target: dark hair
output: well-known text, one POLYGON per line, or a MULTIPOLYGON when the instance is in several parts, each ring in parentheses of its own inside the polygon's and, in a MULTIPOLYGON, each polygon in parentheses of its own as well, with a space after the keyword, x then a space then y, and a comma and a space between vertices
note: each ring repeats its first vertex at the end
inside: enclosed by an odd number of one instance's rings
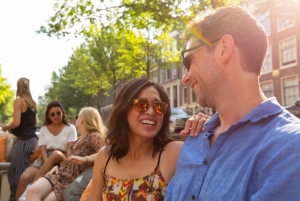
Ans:
MULTIPOLYGON (((169 105, 169 99, 165 91, 162 86, 146 79, 140 79, 134 80, 126 84, 118 94, 114 100, 112 112, 107 121, 107 131, 106 144, 108 148, 110 155, 117 160, 121 158, 127 154, 129 149, 128 133, 130 132, 130 129, 127 117, 127 113, 130 108, 134 106, 132 102, 143 89, 150 86, 154 87, 158 92, 162 101, 167 103, 169 105)), ((171 112, 170 108, 168 107, 166 112, 163 118, 163 122, 160 130, 153 140, 154 149, 153 150, 153 158, 156 153, 160 152, 166 144, 172 141, 170 137, 169 130, 169 124, 171 112)))
POLYGON ((43 125, 45 126, 48 125, 52 123, 51 119, 49 117, 49 112, 51 108, 55 107, 59 107, 61 109, 62 113, 62 123, 68 125, 69 125, 66 114, 61 103, 57 101, 50 101, 52 102, 48 103, 47 108, 45 114, 44 121, 43 125))
MULTIPOLYGON (((266 32, 263 27, 249 11, 244 8, 237 6, 233 6, 229 7, 223 7, 211 12, 199 14, 196 18, 187 25, 187 28, 183 34, 184 37, 188 40, 190 37, 195 36, 199 38, 203 37, 209 41, 220 39, 225 35, 231 35, 233 38, 236 46, 240 49, 241 53, 242 61, 241 59, 243 69, 248 72, 253 72, 260 76, 261 68, 265 58, 267 50, 268 45, 268 41, 266 32)), ((214 49, 215 45, 211 47, 207 47, 214 49)))

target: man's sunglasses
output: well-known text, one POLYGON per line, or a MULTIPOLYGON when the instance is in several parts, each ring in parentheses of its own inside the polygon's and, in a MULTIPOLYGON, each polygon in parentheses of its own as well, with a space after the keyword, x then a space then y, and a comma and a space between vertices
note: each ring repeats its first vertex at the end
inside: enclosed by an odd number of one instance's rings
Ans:
MULTIPOLYGON (((138 98, 133 100, 134 109, 138 112, 144 112, 148 111, 149 107, 149 101, 147 99, 143 98, 138 98)), ((165 114, 167 110, 168 104, 164 102, 160 101, 154 101, 153 104, 153 109, 156 114, 161 115, 165 114)))
MULTIPOLYGON (((201 44, 196 46, 188 49, 186 50, 181 51, 181 60, 183 64, 188 71, 190 70, 191 63, 189 59, 188 61, 184 56, 185 53, 188 52, 195 50, 205 45, 208 45, 204 43, 201 44)), ((217 40, 212 40, 211 43, 215 42, 221 39, 215 39, 217 40)))
POLYGON ((55 117, 55 115, 60 116, 62 112, 61 111, 57 111, 55 114, 55 112, 48 114, 52 117, 55 117))

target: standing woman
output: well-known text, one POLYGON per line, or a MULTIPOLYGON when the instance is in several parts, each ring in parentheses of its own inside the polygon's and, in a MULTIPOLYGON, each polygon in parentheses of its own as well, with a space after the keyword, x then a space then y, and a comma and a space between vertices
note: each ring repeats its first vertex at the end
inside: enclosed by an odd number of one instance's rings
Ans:
POLYGON ((8 172, 8 181, 9 179, 11 193, 9 201, 15 201, 15 195, 18 183, 21 175, 30 164, 30 158, 34 151, 37 143, 37 137, 35 133, 36 129, 35 126, 37 125, 38 121, 36 113, 37 107, 35 102, 32 98, 31 93, 29 87, 29 79, 22 77, 17 81, 17 86, 16 99, 14 100, 14 104, 13 121, 8 125, 2 127, 3 131, 8 131, 17 137, 16 144, 16 151, 12 159, 8 172))
POLYGON ((36 180, 40 177, 45 175, 49 171, 52 169, 54 163, 59 163, 65 160, 65 155, 69 147, 76 141, 77 137, 77 133, 74 125, 68 123, 66 114, 61 103, 57 101, 51 101, 47 106, 45 113, 45 116, 43 126, 40 130, 38 145, 40 149, 41 156, 32 163, 24 172, 21 176, 16 193, 16 200, 18 201, 20 197, 26 189, 27 185, 36 180), (59 159, 57 156, 55 161, 53 154, 60 156, 59 159))

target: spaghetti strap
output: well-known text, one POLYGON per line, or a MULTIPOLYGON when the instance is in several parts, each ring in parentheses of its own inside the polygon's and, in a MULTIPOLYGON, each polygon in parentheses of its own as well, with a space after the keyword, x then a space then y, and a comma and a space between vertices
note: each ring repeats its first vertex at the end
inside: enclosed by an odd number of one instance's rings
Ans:
POLYGON ((105 165, 104 171, 103 171, 105 175, 107 165, 112 155, 110 153, 110 155, 105 165))
POLYGON ((160 152, 159 155, 158 162, 157 163, 157 167, 159 167, 161 155, 164 147, 163 147, 160 152))

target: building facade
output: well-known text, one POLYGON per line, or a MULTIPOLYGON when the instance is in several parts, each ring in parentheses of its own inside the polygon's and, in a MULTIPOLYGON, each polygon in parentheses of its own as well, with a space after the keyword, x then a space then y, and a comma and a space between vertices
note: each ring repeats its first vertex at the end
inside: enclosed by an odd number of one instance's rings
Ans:
MULTIPOLYGON (((280 1, 276 1, 264 12, 255 12, 260 9, 254 5, 250 5, 248 8, 254 12, 259 22, 263 25, 267 32, 270 44, 269 46, 259 82, 260 82, 262 90, 267 97, 275 96, 280 104, 284 106, 294 105, 300 96, 300 86, 299 88, 300 75, 300 1, 291 6, 282 6, 275 3, 280 1)), ((214 114, 215 110, 211 108, 203 108, 197 104, 196 97, 190 86, 182 85, 181 78, 185 70, 184 67, 175 65, 168 69, 153 69, 150 76, 153 81, 162 85, 166 91, 170 100, 170 107, 173 108, 178 107, 185 108, 194 114, 201 112, 210 115, 214 114)), ((101 114, 105 120, 107 118, 111 110, 112 100, 112 96, 108 96, 102 104, 101 114)), ((175 40, 174 48, 178 47, 177 43, 179 40, 180 34, 177 30, 171 33, 171 35, 175 40)), ((117 91, 123 87, 122 83, 117 87, 117 91)))
POLYGON ((300 66, 299 62, 300 56, 299 49, 300 51, 300 18, 299 1, 292 6, 282 6, 278 4, 276 5, 279 1, 274 1, 274 4, 270 7, 268 11, 263 14, 258 14, 257 18, 265 28, 268 34, 270 44, 260 78, 260 83, 263 91, 267 97, 275 96, 280 104, 283 106, 293 105, 299 99, 300 91, 299 85, 300 73, 300 66))

